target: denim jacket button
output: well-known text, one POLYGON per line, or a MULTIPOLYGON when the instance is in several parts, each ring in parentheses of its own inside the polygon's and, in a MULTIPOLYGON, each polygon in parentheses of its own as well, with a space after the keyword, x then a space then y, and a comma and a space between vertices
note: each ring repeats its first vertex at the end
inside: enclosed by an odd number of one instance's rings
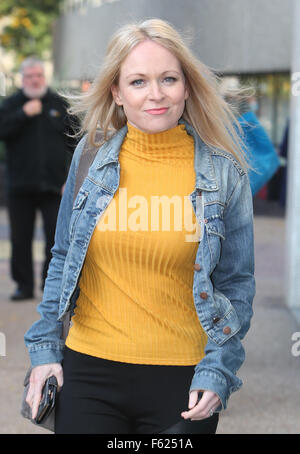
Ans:
POLYGON ((206 292, 202 292, 201 291, 200 296, 202 299, 207 299, 208 295, 206 292))
POLYGON ((196 263, 194 265, 194 269, 197 271, 199 271, 201 268, 200 264, 196 263))
POLYGON ((219 322, 220 321, 220 317, 217 317, 217 316, 213 318, 213 323, 215 324, 219 322))
POLYGON ((231 332, 231 328, 229 326, 225 326, 223 329, 223 333, 227 335, 229 335, 231 332))

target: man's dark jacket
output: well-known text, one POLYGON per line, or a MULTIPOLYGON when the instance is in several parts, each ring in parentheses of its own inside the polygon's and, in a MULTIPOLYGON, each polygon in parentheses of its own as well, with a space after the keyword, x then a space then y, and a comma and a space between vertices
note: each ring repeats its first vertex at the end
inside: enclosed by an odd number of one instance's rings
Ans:
POLYGON ((31 117, 26 116, 22 108, 25 103, 30 100, 21 89, 4 100, 0 106, 0 140, 4 141, 6 146, 7 178, 8 192, 14 194, 29 192, 39 192, 48 191, 59 193, 66 179, 71 159, 76 142, 67 135, 74 132, 75 120, 68 115, 66 102, 49 88, 42 99, 42 113, 31 117))

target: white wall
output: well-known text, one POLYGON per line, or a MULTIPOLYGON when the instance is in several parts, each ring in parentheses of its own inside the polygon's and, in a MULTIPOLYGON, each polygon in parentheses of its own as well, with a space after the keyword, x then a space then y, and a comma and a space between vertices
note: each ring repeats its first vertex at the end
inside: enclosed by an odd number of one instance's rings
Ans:
POLYGON ((293 83, 291 101, 289 139, 288 162, 288 178, 287 207, 286 240, 286 255, 285 259, 286 281, 286 290, 285 292, 287 305, 292 309, 300 322, 300 94, 299 85, 300 63, 300 4, 299 0, 295 0, 293 32, 292 65, 292 73, 298 74, 296 79, 293 83))

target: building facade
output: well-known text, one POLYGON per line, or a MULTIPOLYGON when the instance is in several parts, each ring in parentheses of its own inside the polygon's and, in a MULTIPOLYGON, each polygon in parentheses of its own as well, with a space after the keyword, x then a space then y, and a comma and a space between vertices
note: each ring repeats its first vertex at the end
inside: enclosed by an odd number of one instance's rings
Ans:
POLYGON ((115 30, 125 23, 153 17, 159 17, 170 22, 187 37, 193 51, 204 63, 221 75, 238 77, 243 84, 255 87, 257 95, 256 113, 276 146, 280 144, 288 115, 289 105, 292 38, 293 0, 150 0, 66 0, 61 16, 55 25, 54 40, 54 62, 56 79, 62 84, 77 86, 80 81, 93 79, 101 63, 109 38, 115 30))

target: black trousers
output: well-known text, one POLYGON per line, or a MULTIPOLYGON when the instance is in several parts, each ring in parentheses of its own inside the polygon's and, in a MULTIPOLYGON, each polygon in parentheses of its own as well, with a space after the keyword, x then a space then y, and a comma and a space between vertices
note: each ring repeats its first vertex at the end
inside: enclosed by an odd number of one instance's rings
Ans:
POLYGON ((194 371, 194 366, 165 366, 130 364, 98 358, 76 352, 66 347, 63 361, 64 379, 64 384, 58 395, 58 400, 55 413, 56 417, 55 434, 205 434, 211 434, 215 433, 218 421, 218 413, 204 420, 197 421, 185 420, 181 417, 181 412, 188 409, 189 388, 194 371))
POLYGON ((35 221, 37 210, 40 210, 42 216, 45 241, 45 258, 42 270, 41 282, 43 287, 51 257, 51 249, 53 245, 58 211, 61 198, 59 194, 48 192, 41 192, 37 193, 8 194, 8 209, 10 225, 11 253, 11 272, 12 278, 17 284, 20 289, 28 293, 32 293, 34 289, 34 278, 32 248, 32 244, 34 232, 35 221))

